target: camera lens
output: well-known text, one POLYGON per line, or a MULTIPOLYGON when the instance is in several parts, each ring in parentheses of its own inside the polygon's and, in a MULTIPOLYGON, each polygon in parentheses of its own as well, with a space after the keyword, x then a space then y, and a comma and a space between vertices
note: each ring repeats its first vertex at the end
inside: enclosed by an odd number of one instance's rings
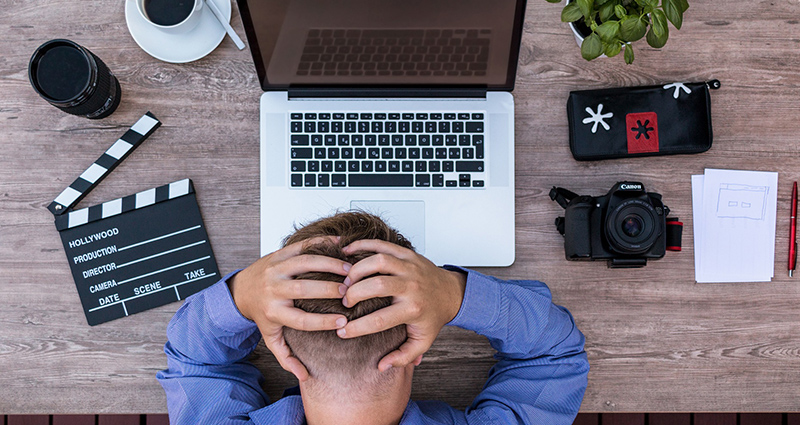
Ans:
POLYGON ((612 251, 622 254, 629 255, 642 254, 650 250, 662 231, 656 211, 651 203, 638 199, 627 199, 608 212, 605 225, 606 238, 612 251))
POLYGON ((622 232, 629 237, 634 238, 642 232, 644 225, 642 218, 634 214, 630 214, 623 219, 621 224, 622 232))

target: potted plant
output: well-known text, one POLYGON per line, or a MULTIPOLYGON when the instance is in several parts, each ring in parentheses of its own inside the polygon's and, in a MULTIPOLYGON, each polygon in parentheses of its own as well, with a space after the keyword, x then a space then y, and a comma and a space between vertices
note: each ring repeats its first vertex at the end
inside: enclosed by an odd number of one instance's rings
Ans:
MULTIPOLYGON (((602 55, 610 57, 617 56, 624 48, 624 61, 630 65, 634 59, 634 52, 631 43, 645 37, 649 45, 655 48, 662 48, 666 43, 669 35, 668 20, 677 30, 681 28, 684 13, 689 7, 688 0, 662 0, 659 6, 659 0, 567 0, 567 4, 562 11, 561 20, 569 23, 579 42, 582 56, 587 60, 592 60, 602 55)), ((546 0, 551 3, 557 3, 562 0, 546 0)))

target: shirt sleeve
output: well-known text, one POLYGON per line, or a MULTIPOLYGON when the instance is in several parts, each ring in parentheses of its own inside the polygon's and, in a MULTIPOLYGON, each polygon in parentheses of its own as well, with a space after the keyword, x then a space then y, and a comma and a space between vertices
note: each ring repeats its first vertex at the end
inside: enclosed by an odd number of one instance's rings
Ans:
POLYGON ((239 271, 228 275, 214 285, 188 298, 167 326, 168 340, 164 348, 168 362, 168 368, 157 373, 157 378, 166 393, 170 423, 174 425, 189 424, 241 424, 250 423, 249 413, 267 405, 269 401, 261 386, 263 378, 259 370, 246 360, 262 338, 255 323, 243 317, 236 307, 229 290, 227 280, 239 271))
POLYGON ((481 424, 485 423, 571 425, 581 405, 586 388, 589 366, 584 347, 585 338, 577 328, 571 314, 563 307, 553 304, 550 291, 544 283, 536 281, 504 281, 469 270, 448 266, 448 269, 467 273, 467 283, 461 310, 449 325, 458 326, 485 336, 498 352, 495 357, 499 361, 490 371, 488 379, 482 391, 465 412, 466 424, 481 424))

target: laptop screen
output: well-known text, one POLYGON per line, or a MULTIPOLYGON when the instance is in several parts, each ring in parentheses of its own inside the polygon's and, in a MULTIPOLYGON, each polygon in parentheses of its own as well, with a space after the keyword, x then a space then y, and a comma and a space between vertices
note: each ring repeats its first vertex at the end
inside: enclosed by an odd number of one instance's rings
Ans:
POLYGON ((282 90, 301 87, 356 88, 463 88, 467 87, 509 91, 513 90, 526 0, 237 0, 261 85, 264 90, 282 90))

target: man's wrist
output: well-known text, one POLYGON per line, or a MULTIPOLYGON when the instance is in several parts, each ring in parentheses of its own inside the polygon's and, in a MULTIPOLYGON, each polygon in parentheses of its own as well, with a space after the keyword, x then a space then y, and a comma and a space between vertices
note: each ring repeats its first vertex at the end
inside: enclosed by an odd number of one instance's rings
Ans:
POLYGON ((452 284, 451 287, 453 291, 453 295, 448 314, 447 323, 453 320, 458 314, 461 308, 463 301, 466 288, 467 274, 456 270, 447 270, 452 280, 452 284))
POLYGON ((246 310, 244 299, 246 298, 243 294, 243 287, 246 282, 246 276, 242 275, 246 273, 246 269, 240 271, 228 279, 228 287, 233 301, 240 314, 247 319, 252 321, 251 317, 246 310))

